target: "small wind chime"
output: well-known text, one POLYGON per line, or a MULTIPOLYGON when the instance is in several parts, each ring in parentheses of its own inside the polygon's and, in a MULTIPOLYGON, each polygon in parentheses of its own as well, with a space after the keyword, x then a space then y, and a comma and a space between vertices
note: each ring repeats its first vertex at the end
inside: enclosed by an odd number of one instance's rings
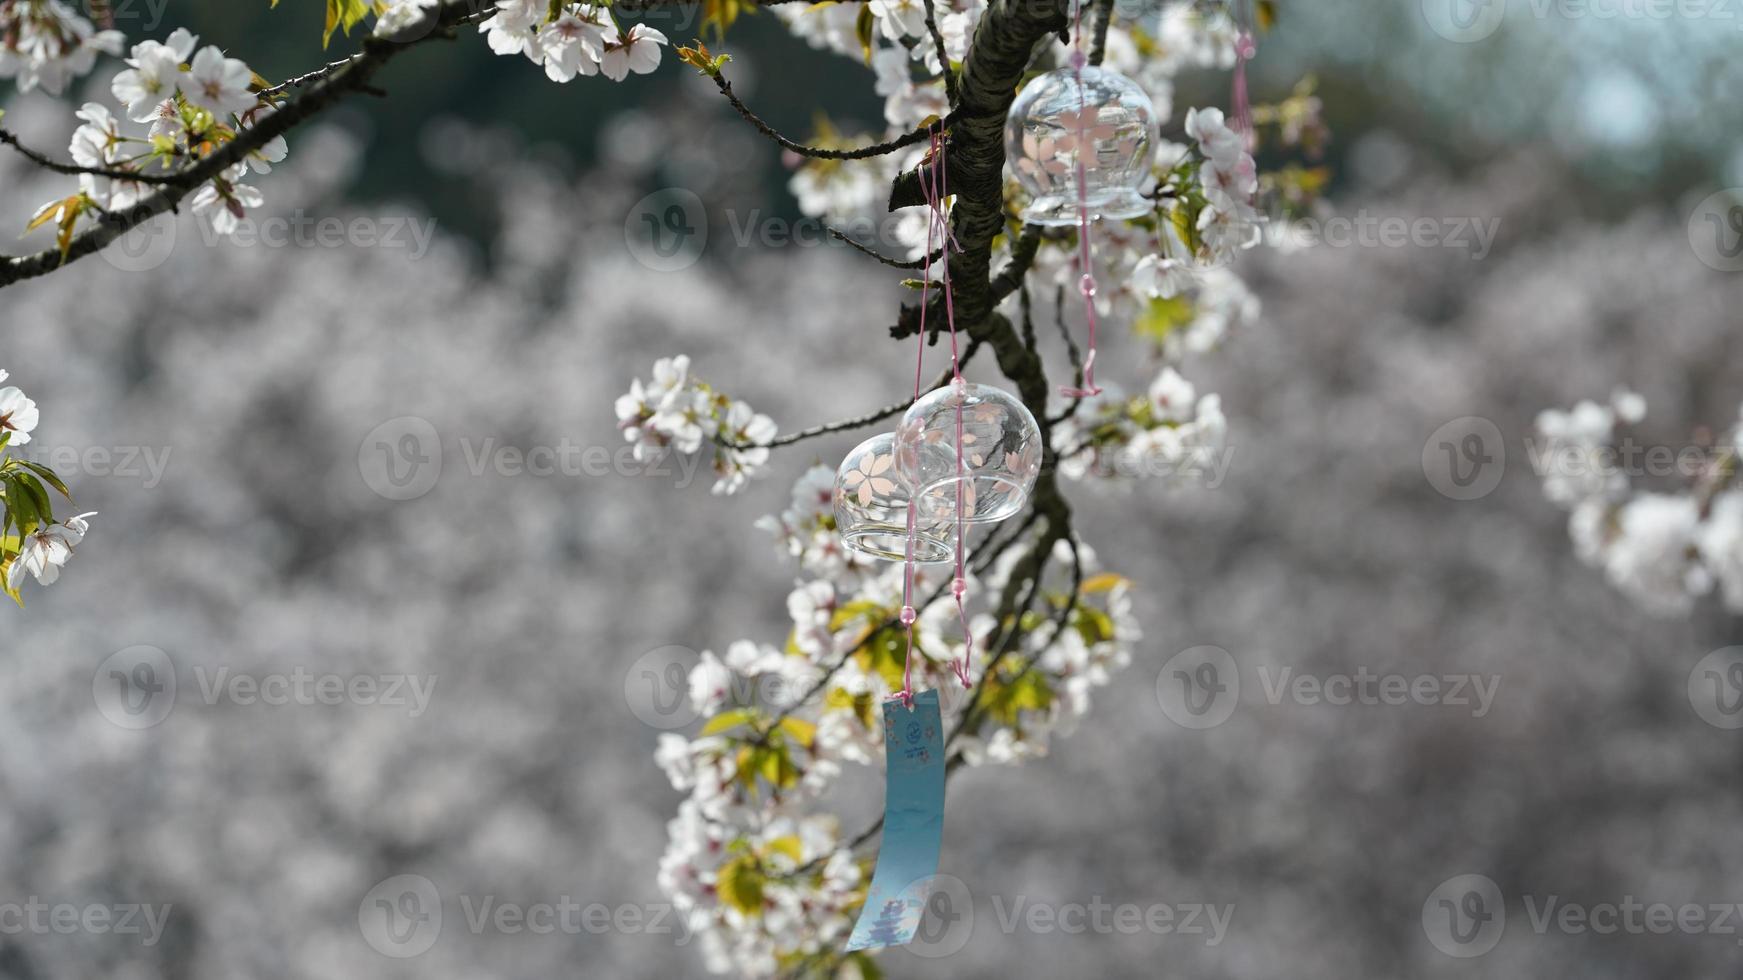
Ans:
MULTIPOLYGON (((916 565, 955 564, 950 587, 964 634, 964 652, 951 666, 964 689, 972 687, 972 643, 966 611, 965 544, 969 525, 996 523, 1022 512, 1040 471, 1044 438, 1031 410, 1001 388, 966 381, 961 374, 948 255, 959 249, 947 219, 947 138, 936 132, 917 171, 928 215, 914 398, 895 431, 870 438, 849 452, 838 469, 833 501, 837 529, 845 546, 872 557, 904 561, 902 624, 908 633, 903 688, 885 703, 886 797, 883 843, 864 906, 847 950, 907 944, 917 931, 937 869, 942 835, 945 762, 937 691, 915 694, 912 686, 915 610, 912 599, 916 565), (951 381, 928 394, 921 391, 932 256, 941 243, 945 255, 940 283, 950 342, 951 381)), ((1021 214, 1027 224, 1078 229, 1078 290, 1085 304, 1087 340, 1081 383, 1060 389, 1066 398, 1085 398, 1102 392, 1095 382, 1096 314, 1091 221, 1142 217, 1155 205, 1140 189, 1149 177, 1153 145, 1151 100, 1141 87, 1116 72, 1088 64, 1083 48, 1080 1, 1069 65, 1032 79, 1015 98, 1006 122, 1006 154, 1031 201, 1021 214)), ((1235 97, 1237 119, 1245 119, 1244 63, 1252 54, 1252 41, 1244 31, 1238 43, 1235 97)))

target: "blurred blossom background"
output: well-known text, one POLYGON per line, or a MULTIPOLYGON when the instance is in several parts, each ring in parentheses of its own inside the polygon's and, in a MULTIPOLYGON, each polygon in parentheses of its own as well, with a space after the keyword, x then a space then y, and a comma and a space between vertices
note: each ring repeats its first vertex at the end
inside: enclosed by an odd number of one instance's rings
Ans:
MULTIPOLYGON (((461 901, 658 909, 655 871, 676 802, 632 693, 647 651, 784 637, 793 569, 752 521, 785 506, 792 479, 859 441, 853 432, 779 452, 769 476, 732 498, 709 495, 709 470, 522 473, 500 451, 622 446, 611 402, 658 357, 687 352, 697 373, 793 430, 881 407, 911 384, 912 348, 889 341, 900 276, 832 242, 771 240, 756 230, 798 220, 780 154, 676 59, 620 85, 559 86, 472 39, 420 49, 381 77, 392 98, 358 101, 292 138, 293 156, 268 178, 270 213, 294 222, 362 221, 399 245, 209 243, 191 215, 174 220, 173 253, 147 272, 106 254, 0 294, 3 364, 43 408, 34 450, 84 453, 62 470, 96 529, 61 583, 0 616, 0 903, 169 904, 160 939, 0 928, 0 978, 707 976, 693 942, 643 925, 543 935, 469 926, 461 901), (222 672, 407 678, 430 685, 427 704, 266 704, 201 696, 222 672), (435 944, 413 960, 383 956, 359 929, 359 902, 393 875, 421 875, 442 892, 447 919, 435 944), (168 716, 136 731, 102 709, 113 655, 141 646, 163 651, 179 684, 168 716), (640 222, 678 189, 697 197, 708 235, 693 263, 666 271, 638 257, 640 222), (381 480, 381 446, 432 482, 411 489, 381 480)), ((973 893, 973 930, 960 952, 933 959, 894 949, 879 959, 891 977, 1179 976, 1200 978, 1733 976, 1737 935, 1536 930, 1528 905, 1743 902, 1742 733, 1710 723, 1691 699, 1691 671, 1740 631, 1712 602, 1664 620, 1623 599, 1573 554, 1563 513, 1545 501, 1526 447, 1536 413, 1630 386, 1650 405, 1642 436, 1675 447, 1732 424, 1743 396, 1743 276, 1703 262, 1698 203, 1743 181, 1738 15, 1614 15, 1527 0, 1372 4, 1284 2, 1252 68, 1256 102, 1276 100, 1306 71, 1318 76, 1334 182, 1320 219, 1464 222, 1497 229, 1490 245, 1298 242, 1242 256, 1264 314, 1198 363, 1201 388, 1221 392, 1233 457, 1219 483, 1067 484, 1099 562, 1132 578, 1144 637, 1133 663, 1047 760, 965 771, 951 782, 943 866, 973 893), (1494 677, 1493 704, 1331 704, 1269 694, 1287 676, 1494 677), (1233 906, 1225 936, 1002 927, 1013 906, 1233 906), (1482 956, 1450 956, 1433 941, 1425 907, 1445 881, 1486 875, 1506 898, 1506 934, 1482 956), (1223 724, 1190 729, 1162 707, 1170 658, 1201 645, 1225 649, 1239 667, 1239 701, 1223 724), (1494 491, 1467 501, 1442 493, 1435 433, 1467 416, 1493 422, 1503 444, 1494 491)), ((845 133, 881 123, 871 72, 807 47, 760 13, 732 32, 734 88, 781 130, 804 135, 821 112, 845 133)), ((182 1, 165 14, 278 78, 322 61, 312 5, 182 1)), ((61 183, 0 154, 0 227, 18 227, 61 183)), ((5 97, 6 126, 47 147, 71 132, 65 105, 39 94, 5 97)), ((881 801, 880 774, 868 768, 843 780, 843 822, 855 828, 881 801)), ((1115 377, 1151 354, 1114 324, 1102 362, 1115 377)), ((1226 74, 1184 82, 1175 107, 1224 102, 1226 74)))

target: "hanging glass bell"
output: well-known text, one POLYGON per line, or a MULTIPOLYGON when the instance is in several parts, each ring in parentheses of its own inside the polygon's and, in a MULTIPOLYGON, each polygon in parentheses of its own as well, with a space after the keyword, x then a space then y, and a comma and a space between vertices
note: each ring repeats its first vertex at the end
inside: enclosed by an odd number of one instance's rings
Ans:
POLYGON ((1085 205, 1090 218, 1128 219, 1149 213, 1154 205, 1138 191, 1148 175, 1153 145, 1151 130, 1152 101, 1140 86, 1114 71, 1087 65, 1081 68, 1081 86, 1074 68, 1055 69, 1034 79, 1015 97, 1006 121, 1006 154, 1019 181, 1033 198, 1022 214, 1023 221, 1046 226, 1078 226, 1085 205), (1080 192, 1076 165, 1084 164, 1084 185, 1080 192))
POLYGON ((935 390, 919 399, 906 411, 894 437, 898 466, 918 492, 919 521, 944 526, 946 531, 957 522, 959 510, 965 523, 992 523, 1010 517, 1022 509, 1039 473, 1042 456, 1042 434, 1032 414, 1019 399, 996 387, 960 381, 935 390), (958 472, 958 446, 961 450, 961 478, 958 472))
MULTIPOLYGON (((907 556, 910 485, 895 461, 894 433, 886 433, 867 440, 848 453, 837 470, 832 504, 838 533, 847 548, 878 558, 902 561, 907 556)), ((944 529, 917 512, 914 540, 914 560, 918 563, 937 563, 950 560, 953 554, 944 529)))

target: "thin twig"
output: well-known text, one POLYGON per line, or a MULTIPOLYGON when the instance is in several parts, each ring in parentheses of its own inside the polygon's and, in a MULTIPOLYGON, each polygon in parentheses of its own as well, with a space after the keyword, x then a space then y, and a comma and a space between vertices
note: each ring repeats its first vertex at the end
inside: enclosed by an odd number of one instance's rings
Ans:
MULTIPOLYGON (((766 443, 747 444, 719 441, 725 448, 742 450, 755 449, 770 449, 792 444, 806 439, 868 426, 906 411, 912 404, 912 399, 883 407, 873 412, 843 420, 819 425, 800 431, 778 436, 766 443)), ((944 386, 953 376, 953 372, 947 369, 924 390, 931 391, 944 386)), ((979 347, 979 341, 970 341, 958 363, 966 364, 979 347)))
POLYGON ((832 227, 824 226, 827 233, 858 251, 889 267, 907 270, 921 269, 938 260, 945 254, 943 245, 929 256, 911 260, 899 260, 893 259, 855 240, 844 233, 832 227))
POLYGON ((943 37, 936 21, 934 0, 922 0, 924 13, 924 21, 935 47, 936 56, 939 60, 946 90, 947 104, 954 109, 958 102, 957 81, 951 67, 943 37))
POLYGON ((754 113, 733 91, 730 83, 720 71, 711 75, 718 88, 737 112, 758 131, 785 149, 801 156, 818 159, 845 160, 858 160, 889 154, 927 139, 936 130, 936 123, 923 127, 886 142, 853 149, 837 149, 813 147, 798 143, 784 136, 754 113))
POLYGON ((1088 64, 1101 65, 1105 55, 1109 29, 1113 15, 1115 0, 1095 0, 1096 21, 1094 25, 1093 44, 1088 64))
POLYGON ((116 169, 61 163, 22 144, 15 134, 0 128, 0 143, 10 146, 37 166, 62 175, 88 175, 155 185, 173 184, 177 181, 173 175, 156 175, 116 169))

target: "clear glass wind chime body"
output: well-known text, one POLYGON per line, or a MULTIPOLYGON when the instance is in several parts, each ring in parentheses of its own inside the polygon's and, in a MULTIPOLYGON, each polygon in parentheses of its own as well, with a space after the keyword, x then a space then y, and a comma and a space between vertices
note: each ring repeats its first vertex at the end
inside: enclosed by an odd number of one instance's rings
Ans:
MULTIPOLYGON (((968 526, 998 522, 1022 512, 1038 477, 1044 456, 1043 436, 1031 410, 1008 391, 966 381, 960 372, 948 257, 955 245, 946 216, 946 138, 939 131, 917 170, 929 215, 914 401, 894 431, 871 438, 849 453, 838 469, 833 502, 837 527, 845 546, 869 556, 905 561, 902 621, 908 632, 908 667, 912 665, 914 611, 912 593, 916 564, 955 563, 951 588, 963 626, 965 654, 954 666, 963 686, 969 686, 968 660, 972 645, 965 610, 964 553, 968 526), (920 389, 932 255, 941 237, 945 254, 941 285, 951 341, 952 379, 945 385, 924 395, 920 389)), ((1114 72, 1089 65, 1081 52, 1081 21, 1070 67, 1039 75, 1018 94, 1006 122, 1006 150, 1016 176, 1033 197, 1022 218, 1035 225, 1079 227, 1079 293, 1085 298, 1089 339, 1082 386, 1062 391, 1072 398, 1094 394, 1095 315, 1089 227, 1092 219, 1140 217, 1155 206, 1140 190, 1148 177, 1153 145, 1151 100, 1138 85, 1114 72)), ((912 704, 911 671, 905 671, 902 701, 912 704)))

